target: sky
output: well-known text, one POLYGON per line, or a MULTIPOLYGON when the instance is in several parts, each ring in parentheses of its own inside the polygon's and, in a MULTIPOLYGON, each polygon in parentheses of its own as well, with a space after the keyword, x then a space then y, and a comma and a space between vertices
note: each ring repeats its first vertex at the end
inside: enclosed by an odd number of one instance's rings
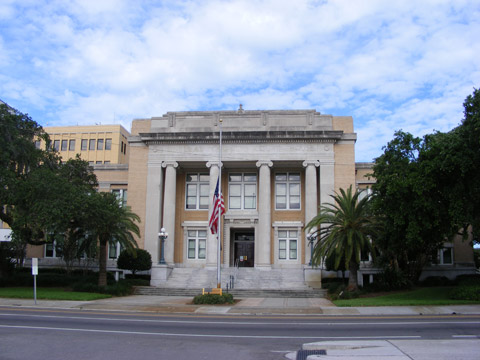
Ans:
POLYGON ((463 117, 463 101, 480 83, 480 2, 476 0, 387 0, 256 0, 155 1, 129 0, 0 0, 0 99, 31 117, 43 126, 120 124, 130 131, 132 119, 159 116, 171 111, 237 110, 240 103, 247 110, 314 109, 323 114, 353 117, 356 139, 356 162, 368 162, 382 154, 382 147, 392 140, 396 129, 420 136, 437 131, 446 132, 459 125, 463 117))

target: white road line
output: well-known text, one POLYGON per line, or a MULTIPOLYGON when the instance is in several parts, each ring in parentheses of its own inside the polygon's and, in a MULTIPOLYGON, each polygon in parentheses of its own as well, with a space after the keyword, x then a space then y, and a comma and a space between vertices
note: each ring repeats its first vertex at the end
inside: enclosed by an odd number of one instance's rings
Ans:
POLYGON ((387 322, 377 322, 373 321, 369 322, 257 322, 235 321, 220 321, 188 320, 147 319, 110 318, 102 317, 61 316, 55 315, 22 314, 21 314, 0 313, 0 316, 13 317, 44 318, 70 319, 81 320, 94 320, 101 321, 124 322, 166 323, 187 324, 205 324, 246 325, 286 325, 291 326, 295 325, 304 326, 318 326, 322 325, 331 326, 351 326, 356 325, 360 326, 371 325, 421 325, 444 324, 480 324, 480 321, 419 321, 387 322))
POLYGON ((474 338, 476 339, 480 337, 480 335, 452 335, 453 338, 474 338))
POLYGON ((337 340, 352 339, 350 340, 359 339, 418 339, 422 336, 400 336, 356 337, 349 336, 343 337, 308 336, 286 336, 246 335, 236 335, 214 334, 192 334, 153 332, 120 331, 116 330, 85 329, 77 328, 68 328, 46 327, 23 326, 5 325, 0 325, 0 328, 22 329, 31 330, 42 330, 80 332, 90 332, 95 333, 116 334, 141 335, 163 336, 182 337, 195 337, 218 338, 240 338, 263 339, 322 339, 337 340))

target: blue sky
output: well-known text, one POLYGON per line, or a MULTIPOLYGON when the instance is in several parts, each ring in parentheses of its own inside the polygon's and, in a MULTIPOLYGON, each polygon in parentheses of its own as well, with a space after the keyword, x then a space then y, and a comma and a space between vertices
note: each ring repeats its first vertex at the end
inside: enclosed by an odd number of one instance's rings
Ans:
POLYGON ((120 123, 129 130, 132 119, 164 115, 168 111, 213 110, 236 110, 241 102, 246 110, 269 109, 314 109, 325 114, 353 116, 357 136, 356 161, 370 161, 382 153, 381 149, 393 136, 394 131, 400 129, 421 136, 434 130, 449 131, 463 119, 463 101, 480 83, 480 2, 464 0, 444 1, 362 0, 314 1, 301 0, 161 1, 99 0, 44 1, 38 0, 0 0, 0 99, 30 116, 44 126, 120 123))

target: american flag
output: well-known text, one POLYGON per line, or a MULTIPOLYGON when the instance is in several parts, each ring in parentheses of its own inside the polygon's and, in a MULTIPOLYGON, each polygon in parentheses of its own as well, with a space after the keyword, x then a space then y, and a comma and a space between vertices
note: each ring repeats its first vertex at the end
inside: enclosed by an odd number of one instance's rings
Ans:
POLYGON ((224 214, 225 212, 225 208, 223 194, 222 196, 221 192, 219 197, 219 179, 217 179, 216 189, 215 190, 213 198, 213 210, 210 218, 209 225, 212 234, 216 234, 218 230, 219 209, 220 207, 220 216, 224 214))

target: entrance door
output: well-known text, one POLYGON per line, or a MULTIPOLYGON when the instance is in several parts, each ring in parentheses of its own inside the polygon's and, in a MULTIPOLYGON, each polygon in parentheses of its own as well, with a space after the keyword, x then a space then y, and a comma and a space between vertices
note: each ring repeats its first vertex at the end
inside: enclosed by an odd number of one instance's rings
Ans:
POLYGON ((243 230, 241 231, 234 231, 234 254, 235 264, 238 260, 238 267, 254 267, 254 230, 243 230))

